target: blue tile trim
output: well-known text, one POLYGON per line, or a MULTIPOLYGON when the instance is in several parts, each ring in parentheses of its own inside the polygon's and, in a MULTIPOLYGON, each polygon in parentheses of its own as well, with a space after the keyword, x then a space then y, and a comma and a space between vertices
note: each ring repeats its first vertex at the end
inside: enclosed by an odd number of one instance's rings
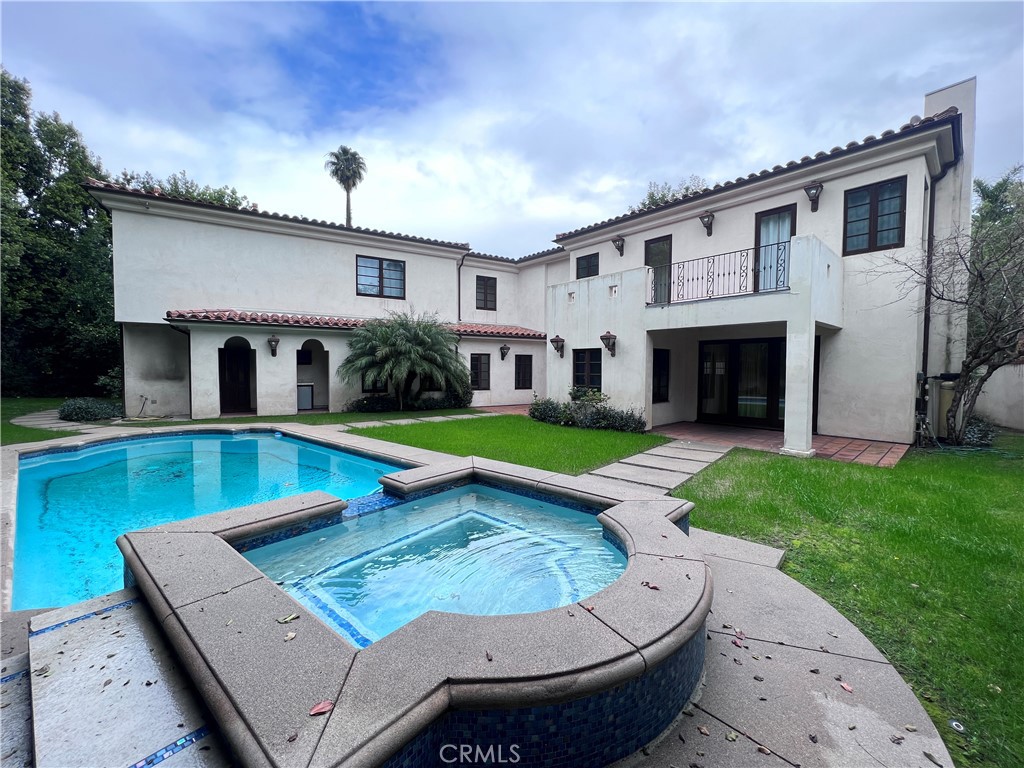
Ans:
POLYGON ((199 728, 135 763, 129 765, 128 768, 145 768, 156 765, 203 739, 211 733, 208 726, 204 725, 199 728))
POLYGON ((136 597, 77 617, 61 622, 57 624, 30 632, 28 636, 33 637, 56 630, 75 623, 85 620, 119 609, 129 607, 140 601, 140 598, 136 597))
POLYGON ((29 674, 29 670, 25 669, 18 672, 12 673, 1 678, 0 679, 0 684, 5 684, 12 681, 20 678, 25 677, 29 674))

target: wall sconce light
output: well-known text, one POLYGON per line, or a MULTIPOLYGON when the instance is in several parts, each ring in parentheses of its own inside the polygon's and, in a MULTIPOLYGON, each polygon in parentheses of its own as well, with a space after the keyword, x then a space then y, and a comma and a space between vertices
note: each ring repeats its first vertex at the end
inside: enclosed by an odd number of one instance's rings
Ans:
POLYGON ((712 236, 712 228, 715 214, 710 211, 705 211, 698 216, 701 223, 705 228, 708 237, 712 236))
POLYGON ((550 343, 551 343, 554 349, 558 354, 560 358, 564 358, 564 352, 565 340, 560 337, 556 335, 556 336, 550 339, 550 343))
POLYGON ((500 354, 500 358, 503 362, 505 360, 510 350, 510 346, 506 343, 503 343, 499 349, 500 354))
POLYGON ((618 252, 621 258, 624 254, 624 248, 625 240, 623 236, 619 235, 613 237, 611 241, 612 244, 618 252))
POLYGON ((272 357, 276 357, 278 348, 280 342, 280 338, 275 335, 271 335, 267 340, 271 353, 272 357))
POLYGON ((820 196, 823 189, 823 184, 819 181, 815 181, 804 187, 804 190, 811 203, 811 211, 815 213, 818 209, 820 196))
POLYGON ((609 331, 599 337, 602 343, 611 354, 613 358, 615 355, 616 342, 617 336, 609 331))

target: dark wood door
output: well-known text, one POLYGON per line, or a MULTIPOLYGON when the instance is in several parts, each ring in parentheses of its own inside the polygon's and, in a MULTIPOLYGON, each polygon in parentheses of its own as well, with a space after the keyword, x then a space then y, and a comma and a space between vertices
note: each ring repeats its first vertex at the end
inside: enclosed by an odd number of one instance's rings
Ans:
POLYGON ((250 382, 250 347, 226 347, 219 349, 220 405, 222 413, 252 412, 250 382))

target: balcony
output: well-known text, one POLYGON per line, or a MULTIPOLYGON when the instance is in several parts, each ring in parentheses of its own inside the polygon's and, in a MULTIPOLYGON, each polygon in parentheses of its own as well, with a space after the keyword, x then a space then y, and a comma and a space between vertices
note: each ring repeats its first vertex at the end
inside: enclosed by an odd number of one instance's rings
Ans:
POLYGON ((790 241, 784 242, 651 267, 650 283, 647 299, 647 305, 657 305, 696 301, 713 298, 789 290, 789 263, 790 241))

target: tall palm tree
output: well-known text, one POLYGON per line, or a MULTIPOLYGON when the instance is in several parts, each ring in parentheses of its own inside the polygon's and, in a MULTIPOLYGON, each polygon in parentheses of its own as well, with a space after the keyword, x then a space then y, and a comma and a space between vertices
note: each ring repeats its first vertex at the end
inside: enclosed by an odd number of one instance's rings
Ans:
POLYGON ((366 163, 358 153, 345 145, 340 145, 337 150, 328 153, 324 168, 335 181, 346 191, 346 226, 352 227, 351 204, 350 194, 364 178, 366 171, 366 163))
POLYGON ((339 378, 347 381, 363 379, 369 385, 383 383, 397 398, 400 410, 416 406, 428 381, 440 386, 452 399, 471 396, 469 371, 465 361, 457 351, 458 337, 449 327, 439 322, 434 315, 415 315, 411 313, 392 313, 389 317, 370 320, 354 332, 349 344, 349 354, 336 371, 339 378))

